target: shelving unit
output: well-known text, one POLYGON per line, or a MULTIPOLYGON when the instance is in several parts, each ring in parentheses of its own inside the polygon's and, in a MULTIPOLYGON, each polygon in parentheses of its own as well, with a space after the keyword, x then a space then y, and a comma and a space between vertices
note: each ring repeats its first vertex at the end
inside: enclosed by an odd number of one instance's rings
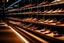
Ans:
MULTIPOLYGON (((42 2, 44 2, 48 1, 49 3, 47 4, 41 5, 40 6, 38 1, 40 0, 37 0, 37 6, 32 4, 32 2, 32 1, 29 0, 29 4, 27 5, 31 4, 33 5, 31 6, 29 6, 25 8, 26 7, 23 7, 19 6, 21 7, 11 9, 7 11, 7 16, 6 14, 7 17, 6 18, 8 22, 9 23, 16 26, 20 27, 26 30, 27 31, 28 31, 33 34, 36 34, 37 36, 42 38, 43 37, 47 40, 51 42, 58 42, 63 43, 64 41, 64 1, 55 2, 56 3, 50 3, 52 2, 54 1, 49 0, 45 0, 42 2), (20 24, 14 23, 15 22, 20 22, 20 24), (45 29, 44 31, 42 30, 45 29)), ((24 6, 26 6, 25 3, 24 6)), ((20 3, 20 5, 21 5, 21 4, 20 3)))
POLYGON ((56 5, 64 4, 64 1, 57 3, 48 4, 44 5, 36 6, 25 8, 21 8, 14 10, 10 9, 12 10, 8 10, 11 12, 21 10, 19 11, 24 10, 30 9, 33 8, 31 9, 37 8, 44 7, 56 5))

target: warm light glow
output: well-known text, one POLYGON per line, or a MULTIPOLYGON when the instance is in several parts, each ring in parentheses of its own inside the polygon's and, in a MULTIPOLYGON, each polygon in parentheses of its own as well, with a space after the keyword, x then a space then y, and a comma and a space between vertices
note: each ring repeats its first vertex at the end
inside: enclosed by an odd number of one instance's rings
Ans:
POLYGON ((25 41, 25 43, 29 43, 26 39, 17 32, 11 27, 9 26, 19 37, 25 41))
POLYGON ((43 43, 50 43, 42 39, 37 36, 34 35, 30 33, 25 30, 21 29, 22 28, 16 27, 21 30, 32 37, 42 42, 43 43))

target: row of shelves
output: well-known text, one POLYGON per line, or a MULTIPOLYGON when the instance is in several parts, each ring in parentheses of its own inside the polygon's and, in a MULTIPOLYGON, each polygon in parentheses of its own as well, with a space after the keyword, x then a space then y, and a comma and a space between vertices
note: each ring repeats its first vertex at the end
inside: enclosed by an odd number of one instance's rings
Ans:
MULTIPOLYGON (((51 42, 59 42, 63 43, 64 41, 63 37, 64 39, 64 35, 58 37, 54 37, 54 33, 52 32, 51 32, 47 34, 42 34, 46 32, 44 31, 40 32, 42 31, 39 29, 35 29, 34 31, 34 28, 32 29, 28 27, 22 23, 18 22, 14 21, 16 22, 12 21, 10 21, 8 22, 16 26, 21 27, 26 30, 28 31, 36 34, 40 37, 44 37, 52 41, 49 42, 53 41, 51 42)), ((27 23, 27 25, 28 25, 28 24, 27 23)))
POLYGON ((54 3, 42 5, 33 6, 33 5, 30 7, 25 8, 23 7, 18 8, 14 9, 8 10, 8 12, 19 11, 30 9, 39 8, 49 6, 57 5, 64 4, 64 1, 61 1, 57 3, 54 3))
POLYGON ((63 12, 57 13, 48 13, 36 12, 30 12, 26 13, 10 13, 7 15, 41 15, 46 16, 44 15, 51 16, 64 16, 64 12, 62 13, 63 12))
MULTIPOLYGON (((33 19, 32 21, 25 20, 24 19, 23 20, 18 18, 5 18, 9 20, 18 21, 19 22, 33 23, 34 24, 44 25, 44 26, 58 27, 59 28, 59 27, 61 28, 64 27, 64 24, 61 24, 60 22, 55 22, 54 24, 53 22, 49 22, 47 21, 47 22, 43 22, 43 21, 34 21, 33 19)), ((42 20, 43 20, 43 19, 42 20)), ((45 20, 46 21, 46 20, 45 20)), ((56 21, 56 20, 55 21, 56 21)))

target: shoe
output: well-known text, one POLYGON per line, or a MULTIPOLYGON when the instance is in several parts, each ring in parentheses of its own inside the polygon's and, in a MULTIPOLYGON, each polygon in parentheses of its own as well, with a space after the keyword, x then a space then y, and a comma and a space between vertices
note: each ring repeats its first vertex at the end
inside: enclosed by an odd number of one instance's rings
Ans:
POLYGON ((59 25, 57 24, 61 24, 61 22, 59 20, 56 24, 59 25))
POLYGON ((48 20, 44 21, 46 23, 47 21, 47 24, 50 20, 51 19, 46 19, 48 20))
POLYGON ((30 21, 34 18, 27 18, 26 21, 30 21))
POLYGON ((56 30, 54 33, 53 31, 54 37, 61 37, 63 35, 59 34, 56 30))
POLYGON ((42 13, 47 13, 49 11, 47 10, 46 10, 42 13))
POLYGON ((64 9, 60 9, 62 10, 58 13, 64 14, 64 9))
POLYGON ((63 9, 61 9, 57 11, 57 13, 61 13, 63 9))
POLYGON ((45 27, 44 29, 40 30, 40 32, 45 32, 46 31, 45 27))
POLYGON ((52 32, 49 30, 46 31, 42 34, 48 34, 52 32))
POLYGON ((56 23, 57 21, 55 17, 54 19, 53 19, 47 22, 52 23, 56 23))
POLYGON ((57 21, 59 22, 56 22, 57 26, 59 24, 61 24, 61 20, 57 21))
POLYGON ((32 4, 28 4, 30 5, 25 5, 24 8, 27 8, 32 6, 32 4))
POLYGON ((51 10, 46 13, 52 13, 54 11, 52 10, 51 10))
POLYGON ((27 6, 31 7, 34 5, 30 4, 27 6))
POLYGON ((38 21, 40 23, 44 23, 44 18, 43 18, 38 21))
POLYGON ((54 20, 51 20, 47 22, 52 23, 53 23, 54 20))
POLYGON ((37 18, 35 18, 31 21, 33 22, 37 21, 37 18))
POLYGON ((56 3, 64 1, 64 0, 54 0, 54 1, 50 3, 56 3))
POLYGON ((51 13, 57 13, 60 9, 59 8, 54 11, 51 13))
POLYGON ((49 4, 49 2, 48 1, 44 2, 43 2, 38 5, 41 5, 49 4))

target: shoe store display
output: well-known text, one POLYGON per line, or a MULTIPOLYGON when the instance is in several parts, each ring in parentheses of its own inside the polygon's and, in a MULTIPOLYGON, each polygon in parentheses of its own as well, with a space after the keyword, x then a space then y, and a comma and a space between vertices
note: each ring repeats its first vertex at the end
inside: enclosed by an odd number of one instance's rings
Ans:
MULTIPOLYGON (((1 15, 5 17, 1 18, 0 16, 0 19, 4 19, 1 21, 4 22, 8 24, 10 26, 16 31, 19 33, 20 31, 20 36, 22 34, 25 38, 25 35, 27 39, 30 39, 26 41, 30 41, 30 43, 33 41, 35 43, 40 43, 38 42, 42 43, 39 41, 43 41, 41 42, 45 43, 44 39, 45 40, 49 43, 62 43, 63 42, 64 43, 64 35, 63 37, 64 33, 64 30, 63 32, 64 28, 64 0, 24 0, 23 2, 20 0, 21 1, 17 1, 16 5, 15 3, 13 4, 9 7, 5 6, 5 9, 2 10, 0 13, 3 14, 4 14, 4 15, 1 15), (5 12, 5 14, 3 13, 4 11, 3 10, 5 10, 5 12), (17 27, 19 28, 16 28, 17 27)), ((4 7, 3 5, 2 7, 4 7)), ((3 25, 2 23, 1 25, 3 25)))

